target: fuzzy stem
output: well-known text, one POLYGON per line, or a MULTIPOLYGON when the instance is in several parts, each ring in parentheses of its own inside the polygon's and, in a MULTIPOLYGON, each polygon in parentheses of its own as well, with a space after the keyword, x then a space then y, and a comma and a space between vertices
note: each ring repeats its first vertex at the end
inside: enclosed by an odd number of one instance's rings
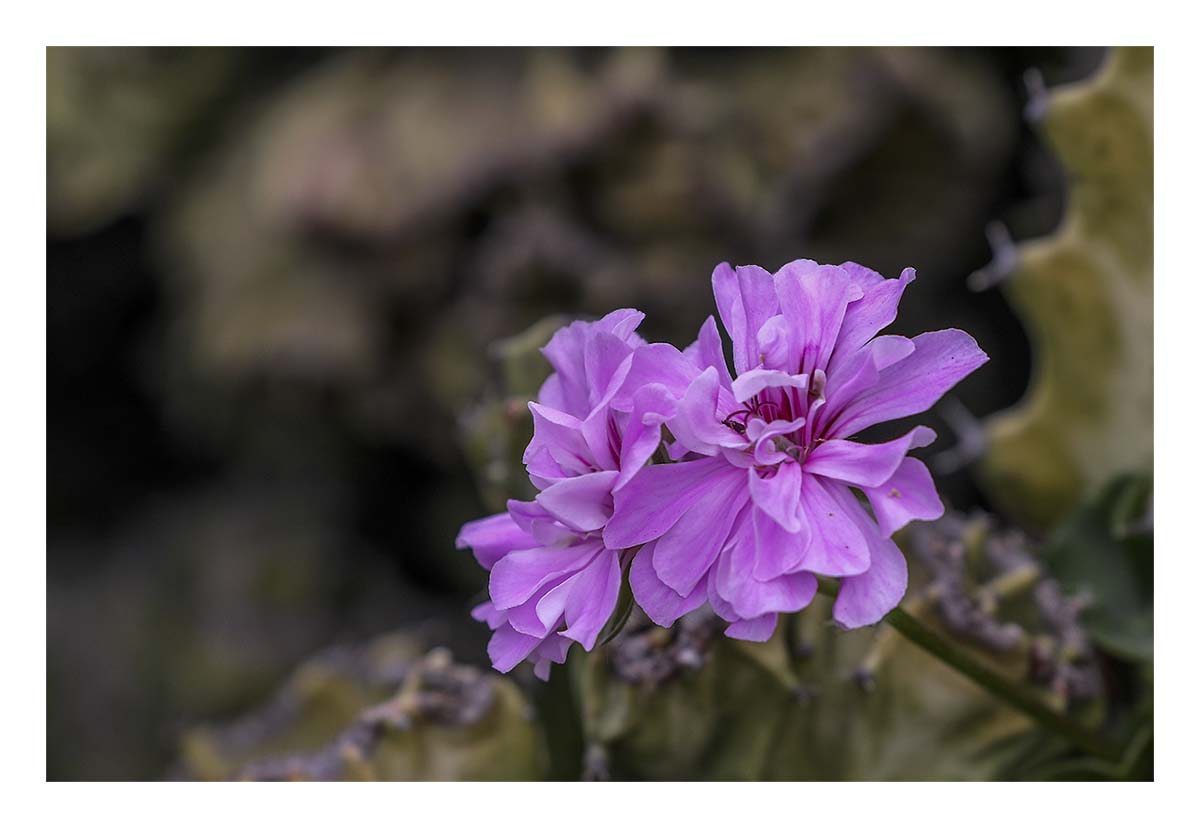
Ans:
MULTIPOLYGON (((883 619, 901 635, 943 663, 959 672, 998 698, 1024 713, 1046 729, 1052 731, 1078 748, 1094 756, 1112 762, 1120 762, 1123 752, 1099 734, 1066 715, 1051 708, 1030 687, 1010 680, 950 641, 900 607, 889 612, 883 619)), ((828 597, 836 597, 838 589, 837 583, 821 577, 820 592, 828 597)))

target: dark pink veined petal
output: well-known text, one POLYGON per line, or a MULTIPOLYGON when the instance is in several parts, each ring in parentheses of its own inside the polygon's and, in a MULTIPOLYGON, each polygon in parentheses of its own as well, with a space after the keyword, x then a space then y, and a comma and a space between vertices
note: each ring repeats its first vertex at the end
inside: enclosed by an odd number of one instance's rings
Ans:
POLYGON ((863 292, 839 266, 820 265, 811 260, 802 259, 787 264, 776 273, 774 277, 780 308, 791 329, 791 364, 798 373, 810 374, 817 369, 825 369, 838 337, 848 304, 862 297, 863 292))
POLYGON ((868 543, 854 519, 835 498, 832 490, 836 488, 846 489, 843 485, 810 475, 803 486, 801 504, 812 535, 802 566, 805 571, 831 576, 857 575, 867 570, 870 564, 868 543))
POLYGON ((626 422, 621 447, 621 453, 619 461, 620 473, 613 486, 614 493, 619 490, 641 471, 662 441, 662 424, 675 413, 677 406, 676 400, 664 384, 651 384, 638 389, 633 396, 633 407, 626 422))
POLYGON ((564 616, 567 626, 562 635, 579 642, 588 652, 594 647, 597 637, 616 607, 621 583, 621 571, 617 554, 611 553, 599 555, 580 573, 573 580, 564 610, 564 616))
POLYGON ((496 562, 491 571, 489 582, 489 594, 496 609, 510 609, 526 602, 542 587, 559 578, 564 578, 586 566, 604 547, 597 541, 590 541, 563 548, 536 549, 513 552, 496 562))
POLYGON ((652 542, 641 547, 630 567, 629 577, 634 599, 638 605, 654 623, 668 628, 682 616, 698 608, 705 602, 706 584, 702 582, 687 597, 682 597, 658 578, 653 566, 653 557, 656 543, 652 542))
MULTIPOLYGON (((856 279, 863 290, 862 298, 851 303, 846 310, 837 342, 829 361, 829 373, 834 373, 841 362, 856 352, 881 330, 895 320, 899 303, 905 289, 917 277, 914 269, 906 268, 897 279, 884 279, 877 274, 878 280, 867 284, 856 279)), ((841 267, 848 272, 852 263, 846 263, 841 267)))
POLYGON ((861 487, 880 486, 894 474, 901 461, 911 449, 927 446, 937 437, 931 428, 918 426, 900 438, 881 444, 866 444, 840 439, 828 440, 820 443, 809 453, 804 465, 804 473, 818 475, 861 487))
POLYGON ((716 479, 732 475, 741 479, 742 471, 732 467, 721 458, 705 458, 700 460, 647 466, 614 496, 615 505, 614 512, 604 530, 605 545, 611 549, 625 549, 642 544, 662 536, 693 506, 702 492, 716 479))
POLYGON ((713 478, 678 521, 658 539, 653 562, 656 573, 662 581, 682 596, 689 595, 708 572, 729 535, 736 517, 749 499, 741 469, 729 468, 728 473, 713 478))
POLYGON ((773 634, 777 625, 778 615, 774 613, 769 613, 758 617, 735 621, 724 631, 727 637, 735 639, 756 642, 764 642, 769 640, 773 634))
POLYGON ((842 579, 833 611, 834 620, 842 626, 850 629, 877 623, 901 602, 907 587, 907 565, 904 556, 893 541, 874 530, 873 522, 850 492, 846 491, 842 497, 848 513, 854 516, 870 546, 870 568, 864 573, 842 579))
POLYGON ((800 509, 802 483, 804 475, 800 464, 790 459, 777 464, 763 476, 759 469, 751 468, 747 470, 748 489, 750 496, 757 507, 782 526, 785 531, 792 533, 800 531, 803 518, 800 509))
POLYGON ((765 513, 756 509, 752 517, 755 536, 756 554, 752 568, 752 574, 755 580, 767 581, 798 570, 802 565, 812 538, 811 529, 807 520, 801 521, 798 531, 791 534, 765 513))
POLYGON ((614 471, 600 471, 560 480, 538 494, 534 500, 549 513, 567 526, 584 532, 598 530, 606 524, 612 513, 612 488, 619 472, 614 471))
POLYGON ((711 456, 717 454, 721 447, 740 447, 746 444, 746 439, 723 423, 721 389, 716 369, 710 367, 696 377, 678 404, 674 415, 667 421, 667 425, 679 446, 696 453, 711 456))
POLYGON ((743 618, 753 618, 770 612, 795 612, 808 605, 816 593, 817 579, 810 573, 785 574, 767 581, 760 581, 750 576, 755 564, 756 554, 756 534, 753 524, 754 507, 747 507, 739 517, 738 523, 717 562, 715 584, 718 593, 729 602, 736 614, 743 618))
POLYGON ((526 635, 518 632, 506 624, 495 630, 487 648, 488 655, 492 662, 494 669, 502 673, 507 673, 532 653, 541 644, 542 639, 535 636, 526 635))
POLYGON ((879 371, 878 380, 848 403, 833 424, 828 437, 850 436, 870 426, 925 411, 961 380, 989 360, 972 337, 956 328, 918 335, 912 341, 915 348, 912 354, 879 371))
POLYGON ((710 315, 700 329, 697 340, 684 351, 684 356, 697 368, 697 373, 711 367, 716 368, 722 387, 728 389, 731 385, 731 378, 716 323, 714 318, 710 315))
POLYGON ((808 387, 808 377, 804 375, 792 375, 783 371, 761 368, 755 368, 741 374, 732 383, 732 391, 734 399, 738 402, 745 402, 768 388, 792 388, 804 390, 808 387))
POLYGON ((935 520, 943 515, 944 507, 927 467, 920 461, 911 457, 905 457, 891 478, 878 487, 864 489, 874 513, 882 535, 887 537, 913 520, 935 520))
POLYGON ((757 340, 758 331, 767 320, 780 312, 773 279, 770 273, 757 266, 744 266, 734 269, 727 263, 723 263, 714 270, 712 277, 713 291, 721 321, 731 340, 735 372, 739 374, 758 365, 757 340))
POLYGON ((528 549, 538 545, 536 540, 526 531, 518 525, 508 513, 506 512, 465 523, 456 537, 456 549, 470 548, 481 566, 488 570, 504 555, 519 549, 528 549))

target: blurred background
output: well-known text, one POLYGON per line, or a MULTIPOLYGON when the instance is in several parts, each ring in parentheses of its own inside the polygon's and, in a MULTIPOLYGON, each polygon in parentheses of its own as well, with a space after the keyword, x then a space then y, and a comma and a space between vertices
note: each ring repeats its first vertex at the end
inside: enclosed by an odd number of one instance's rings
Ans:
POLYGON ((791 259, 855 260, 890 276, 917 267, 894 332, 962 327, 992 358, 927 419, 943 435, 934 450, 942 497, 957 510, 1000 509, 1036 534, 1042 515, 1001 504, 966 466, 980 454, 978 422, 1019 402, 1032 380, 1029 329, 1002 290, 982 289, 1011 271, 1011 242, 1051 234, 1063 218, 1069 176, 1036 127, 1045 89, 1092 76, 1106 58, 1102 49, 87 49, 48 49, 48 777, 60 779, 164 778, 178 773, 180 737, 199 722, 228 720, 260 702, 307 655, 404 627, 466 663, 485 664, 486 630, 468 618, 486 575, 452 543, 459 527, 518 493, 524 410, 519 401, 551 317, 593 316, 627 305, 647 311, 643 335, 686 346, 713 308, 708 278, 718 261, 778 267, 791 259))

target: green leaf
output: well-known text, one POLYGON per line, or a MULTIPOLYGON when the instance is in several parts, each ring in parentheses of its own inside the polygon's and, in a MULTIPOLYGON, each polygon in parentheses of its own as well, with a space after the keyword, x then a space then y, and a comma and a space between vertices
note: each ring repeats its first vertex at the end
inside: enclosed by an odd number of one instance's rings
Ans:
POLYGON ((1042 551, 1045 564, 1068 594, 1085 596, 1089 602, 1081 617, 1082 622, 1097 644, 1114 655, 1128 660, 1147 661, 1153 659, 1153 538, 1143 519, 1150 501, 1150 479, 1146 476, 1122 476, 1111 481, 1097 497, 1081 506, 1054 531, 1042 551))

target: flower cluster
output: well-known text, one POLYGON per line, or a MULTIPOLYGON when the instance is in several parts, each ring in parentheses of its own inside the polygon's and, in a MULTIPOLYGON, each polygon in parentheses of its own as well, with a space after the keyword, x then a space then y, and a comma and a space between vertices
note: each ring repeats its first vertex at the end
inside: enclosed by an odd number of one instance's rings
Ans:
POLYGON ((732 346, 732 374, 715 320, 710 316, 689 348, 646 342, 635 332, 644 315, 634 310, 618 310, 595 322, 576 322, 559 330, 543 351, 554 370, 531 404, 535 433, 523 457, 537 495, 533 502, 510 501, 506 512, 466 524, 457 538, 490 573, 489 599, 472 613, 494 630, 488 651, 495 668, 505 673, 527 658, 542 679, 576 641, 590 651, 615 610, 624 576, 639 607, 656 623, 666 626, 706 603, 727 623, 728 637, 765 641, 775 630, 778 614, 799 611, 813 599, 819 574, 841 579, 833 618, 847 629, 875 623, 900 602, 907 585, 907 563, 890 536, 909 521, 937 519, 944 511, 927 467, 907 452, 929 444, 936 435, 923 425, 887 443, 867 444, 849 439, 870 426, 924 411, 988 358, 969 335, 953 328, 909 338, 878 333, 894 320, 901 294, 916 276, 911 268, 892 280, 851 261, 836 267, 798 259, 772 274, 758 267, 717 266, 712 279, 718 314, 732 346))

